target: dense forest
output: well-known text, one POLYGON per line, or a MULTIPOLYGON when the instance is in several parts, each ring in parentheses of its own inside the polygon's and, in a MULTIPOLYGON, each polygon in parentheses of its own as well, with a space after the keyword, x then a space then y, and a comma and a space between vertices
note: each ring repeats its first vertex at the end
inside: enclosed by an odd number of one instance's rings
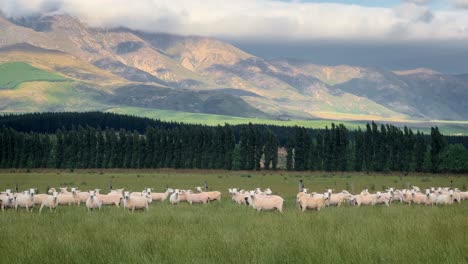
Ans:
POLYGON ((186 168, 240 170, 282 169, 302 171, 315 170, 338 171, 355 171, 446 172, 468 172, 468 153, 466 146, 468 137, 444 137, 439 131, 437 127, 431 128, 431 135, 426 135, 406 127, 402 128, 391 125, 369 123, 362 130, 350 131, 343 125, 332 124, 324 129, 308 129, 300 127, 282 127, 250 124, 234 126, 227 125, 215 127, 168 122, 131 116, 94 112, 88 113, 43 113, 0 116, 0 168, 51 168, 64 169, 87 168, 186 168))

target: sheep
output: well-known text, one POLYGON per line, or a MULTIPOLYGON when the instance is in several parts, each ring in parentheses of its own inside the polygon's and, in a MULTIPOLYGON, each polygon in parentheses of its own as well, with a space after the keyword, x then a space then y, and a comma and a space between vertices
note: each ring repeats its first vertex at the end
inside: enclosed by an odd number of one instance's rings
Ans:
POLYGON ((244 191, 240 192, 237 192, 237 191, 232 195, 232 199, 235 203, 245 205, 247 204, 247 201, 244 199, 250 195, 250 193, 244 191))
POLYGON ((403 197, 403 201, 409 205, 411 205, 411 204, 413 200, 413 194, 412 196, 411 191, 405 189, 403 190, 402 191, 403 197))
POLYGON ((377 203, 380 204, 386 204, 384 205, 389 206, 391 203, 393 199, 392 191, 390 190, 386 192, 377 192, 378 200, 377 198, 377 203))
POLYGON ((262 211, 266 211, 277 210, 282 213, 284 200, 282 197, 275 195, 261 196, 257 195, 254 191, 252 191, 247 199, 254 209, 255 209, 259 212, 262 211))
POLYGON ((121 193, 116 192, 112 192, 112 190, 109 194, 103 195, 104 194, 99 194, 99 190, 95 190, 94 192, 96 196, 101 204, 102 205, 115 205, 116 207, 120 207, 119 204, 123 197, 121 193))
POLYGON ((308 209, 314 209, 320 212, 321 208, 325 207, 326 203, 330 196, 330 194, 328 191, 321 195, 312 194, 314 195, 307 194, 300 197, 298 204, 299 202, 299 208, 300 208, 302 212, 304 212, 308 209))
POLYGON ((2 212, 6 208, 14 208, 15 206, 15 198, 11 192, 8 192, 4 194, 0 194, 0 199, 2 212))
POLYGON ((204 192, 201 187, 198 187, 196 188, 199 193, 203 193, 208 195, 210 201, 221 201, 221 192, 217 191, 204 192))
POLYGON ((451 190, 450 189, 449 194, 441 194, 437 197, 436 202, 437 205, 442 204, 453 204, 454 200, 453 194, 453 190, 451 190))
POLYGON ((191 193, 185 192, 187 202, 190 204, 196 203, 200 203, 207 204, 210 200, 210 198, 208 194, 204 192, 202 193, 191 193))
POLYGON ((327 206, 336 205, 339 207, 340 207, 342 203, 346 200, 350 199, 352 196, 350 193, 346 192, 342 192, 335 194, 328 192, 329 196, 329 198, 326 203, 327 206))
MULTIPOLYGON (((426 199, 425 204, 427 205, 431 205, 431 206, 435 204, 437 200, 438 194, 432 192, 428 189, 426 189, 426 199)), ((432 187, 431 189, 433 189, 432 187)))
POLYGON ((30 190, 31 191, 26 191, 21 194, 18 194, 17 198, 16 196, 15 210, 18 210, 18 207, 25 208, 28 212, 30 207, 32 213, 34 206, 34 192, 30 190))
POLYGON ((37 194, 33 196, 34 202, 34 204, 39 206, 42 205, 43 201, 46 201, 44 200, 48 199, 49 195, 45 194, 37 194))
POLYGON ((462 195, 460 191, 456 190, 454 190, 453 195, 454 201, 458 201, 456 202, 461 203, 462 199, 462 195))
POLYGON ((58 204, 58 194, 56 191, 51 194, 53 195, 48 195, 46 199, 43 200, 41 206, 39 210, 39 213, 41 213, 44 207, 48 207, 49 208, 51 212, 57 208, 58 204))
POLYGON ((166 201, 170 194, 174 193, 174 190, 170 188, 166 188, 168 189, 163 193, 153 193, 152 194, 151 189, 146 190, 149 191, 150 195, 152 199, 152 201, 159 201, 163 202, 166 201))
POLYGON ((359 194, 361 195, 354 195, 351 199, 358 207, 362 205, 375 205, 377 202, 378 198, 377 194, 369 194, 363 195, 359 194))
POLYGON ((411 190, 412 200, 412 202, 415 204, 427 204, 427 199, 429 198, 425 195, 419 192, 416 192, 415 189, 411 190))
POLYGON ((178 197, 179 202, 182 202, 187 201, 187 195, 188 193, 192 193, 192 191, 190 190, 180 190, 178 197))
POLYGON ((179 189, 176 189, 170 196, 169 200, 171 204, 179 204, 180 200, 180 193, 179 189))
POLYGON ((72 193, 68 191, 68 187, 60 187, 59 190, 60 188, 60 193, 65 194, 70 194, 72 193))
POLYGON ((131 196, 129 192, 125 190, 124 195, 124 200, 123 198, 124 203, 124 207, 133 212, 137 209, 145 209, 148 213, 149 209, 149 205, 148 200, 150 197, 149 195, 143 196, 131 196))
POLYGON ((80 204, 80 200, 75 190, 71 191, 73 192, 68 192, 68 190, 65 194, 63 191, 67 188, 61 188, 60 187, 61 191, 58 195, 58 201, 59 205, 68 205, 70 206, 76 204, 74 205, 78 205, 80 204))
POLYGON ((76 190, 77 195, 79 200, 80 200, 80 204, 81 202, 86 203, 89 197, 90 193, 85 191, 76 190))
POLYGON ((95 191, 89 191, 88 200, 87 198, 86 205, 88 211, 90 211, 92 209, 98 209, 100 210, 102 205, 101 201, 98 198, 95 191))

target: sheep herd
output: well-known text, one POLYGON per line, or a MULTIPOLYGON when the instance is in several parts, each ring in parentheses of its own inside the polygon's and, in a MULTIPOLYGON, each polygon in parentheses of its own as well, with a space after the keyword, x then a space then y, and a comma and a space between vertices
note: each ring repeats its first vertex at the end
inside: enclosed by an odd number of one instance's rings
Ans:
MULTIPOLYGON (((205 191, 200 187, 196 187, 197 192, 187 190, 167 188, 165 192, 161 193, 153 192, 152 188, 146 188, 140 192, 130 192, 123 189, 115 189, 106 194, 101 194, 99 189, 87 191, 81 191, 73 187, 69 192, 67 186, 58 190, 51 188, 47 194, 38 194, 36 189, 32 188, 23 192, 14 192, 10 189, 0 193, 0 202, 2 211, 8 208, 23 208, 32 212, 34 207, 39 207, 39 214, 45 207, 54 212, 58 206, 66 206, 85 204, 88 211, 99 209, 103 206, 110 205, 118 207, 122 206, 127 209, 133 211, 140 209, 148 211, 151 202, 163 202, 167 200, 174 205, 184 202, 191 204, 206 204, 213 201, 221 201, 221 191, 205 191)), ((309 210, 318 210, 327 206, 340 206, 346 203, 353 206, 384 204, 389 207, 395 201, 408 204, 432 205, 460 203, 468 198, 468 192, 446 187, 442 187, 426 189, 424 193, 416 185, 411 188, 401 190, 390 188, 382 192, 370 193, 367 189, 358 194, 354 195, 345 190, 335 194, 331 188, 322 193, 313 192, 309 193, 307 189, 304 189, 296 195, 296 203, 302 212, 309 210)), ((283 211, 284 198, 274 194, 269 188, 263 191, 259 188, 250 191, 233 188, 228 190, 232 200, 237 204, 249 206, 258 211, 270 211, 274 210, 283 211)))
MULTIPOLYGON (((395 201, 408 204, 434 205, 445 204, 453 204, 455 201, 459 203, 463 200, 468 199, 468 191, 463 192, 456 188, 452 189, 447 187, 442 187, 426 189, 424 194, 421 192, 419 187, 413 185, 412 189, 407 189, 399 190, 392 187, 384 192, 369 193, 368 189, 363 190, 360 194, 354 195, 345 190, 334 194, 332 189, 328 189, 323 193, 314 192, 310 193, 305 189, 298 193, 296 197, 296 203, 302 212, 309 210, 319 210, 324 207, 329 206, 340 206, 345 203, 354 206, 384 204, 389 207, 395 201)), ((259 188, 251 191, 239 190, 238 188, 228 189, 232 199, 236 203, 250 206, 258 211, 277 210, 282 212, 284 199, 277 195, 273 195, 271 190, 267 189, 262 192, 259 188)))

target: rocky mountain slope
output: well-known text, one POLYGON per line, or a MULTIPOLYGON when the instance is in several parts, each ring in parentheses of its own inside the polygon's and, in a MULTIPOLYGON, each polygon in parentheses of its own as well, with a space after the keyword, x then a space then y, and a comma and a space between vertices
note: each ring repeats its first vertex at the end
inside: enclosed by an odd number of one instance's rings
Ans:
POLYGON ((55 15, 23 19, 10 19, 0 15, 0 64, 15 62, 25 63, 39 70, 63 77, 57 80, 26 78, 14 87, 0 87, 0 111, 8 112, 81 110, 102 110, 125 106, 250 117, 278 119, 306 119, 319 118, 369 120, 442 119, 466 120, 468 116, 468 105, 464 99, 468 98, 468 79, 462 76, 450 76, 424 69, 391 72, 378 69, 347 66, 323 66, 292 60, 282 60, 268 61, 245 52, 225 42, 211 38, 139 32, 123 28, 112 29, 90 28, 71 16, 55 15))

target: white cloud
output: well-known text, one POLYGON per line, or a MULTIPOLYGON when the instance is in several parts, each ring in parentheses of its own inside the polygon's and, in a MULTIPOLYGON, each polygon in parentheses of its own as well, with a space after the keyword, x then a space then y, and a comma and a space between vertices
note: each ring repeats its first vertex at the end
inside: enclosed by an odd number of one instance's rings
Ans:
POLYGON ((456 8, 467 9, 468 9, 468 0, 452 0, 453 4, 456 8))
POLYGON ((241 39, 259 39, 296 40, 329 39, 358 40, 369 39, 387 41, 397 41, 431 39, 468 39, 468 10, 432 11, 425 6, 418 4, 427 1, 419 0, 404 3, 394 8, 363 7, 365 6, 327 3, 286 2, 270 0, 225 0, 205 0, 201 1, 189 0, 0 0, 0 9, 9 16, 25 16, 53 12, 69 14, 78 17, 92 26, 114 27, 121 26, 152 32, 165 32, 181 34, 190 34, 241 39))
POLYGON ((432 2, 432 0, 403 0, 404 2, 413 3, 419 5, 426 5, 432 2))

